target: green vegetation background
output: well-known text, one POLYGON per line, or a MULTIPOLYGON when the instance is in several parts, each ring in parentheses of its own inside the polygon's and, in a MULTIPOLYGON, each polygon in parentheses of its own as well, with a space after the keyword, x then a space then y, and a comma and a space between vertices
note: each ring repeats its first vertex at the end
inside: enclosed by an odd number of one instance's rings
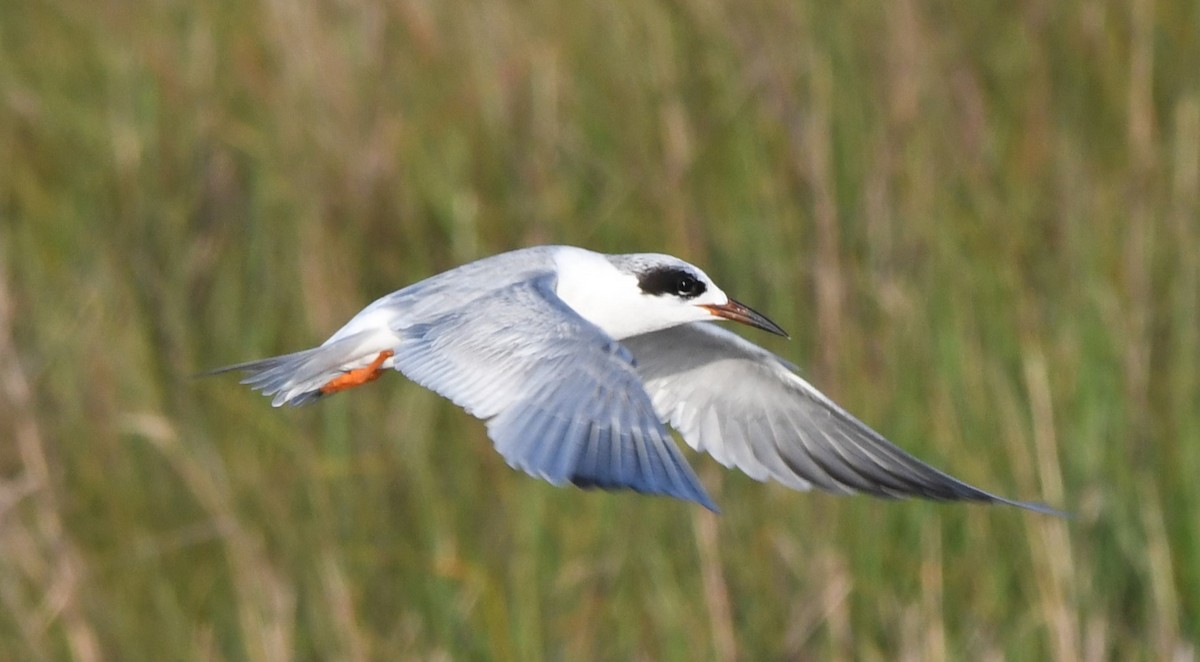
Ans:
POLYGON ((97 660, 536 659, 1196 659, 1200 616, 1200 4, 1186 0, 1024 2, 608 0, 602 2, 417 0, 122 2, 6 0, 0 16, 0 658, 97 660), (918 456, 988 489, 1073 510, 1064 522, 1017 510, 792 493, 691 457, 724 512, 720 518, 673 500, 555 488, 511 471, 491 449, 481 424, 397 375, 303 410, 277 410, 229 378, 194 381, 194 371, 315 345, 371 299, 439 270, 509 248, 554 241, 612 252, 665 251, 687 258, 794 333, 791 343, 754 333, 856 413, 918 456))

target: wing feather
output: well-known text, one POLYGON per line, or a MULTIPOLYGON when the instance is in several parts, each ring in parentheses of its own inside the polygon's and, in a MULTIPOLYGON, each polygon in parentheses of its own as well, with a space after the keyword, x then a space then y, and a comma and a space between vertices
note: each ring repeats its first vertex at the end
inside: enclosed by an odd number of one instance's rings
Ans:
POLYGON ((712 510, 717 510, 660 420, 635 370, 629 351, 569 308, 554 292, 554 275, 547 273, 492 292, 432 320, 393 330, 401 337, 394 360, 395 367, 416 382, 450 399, 469 413, 487 421, 487 430, 497 449, 511 466, 557 485, 568 484, 662 494, 696 502, 712 510))
POLYGON ((791 364, 733 333, 709 323, 694 323, 626 339, 622 341, 637 359, 637 370, 660 418, 677 429, 687 443, 697 450, 706 452, 723 465, 738 468, 756 480, 773 480, 802 491, 814 487, 836 493, 862 492, 889 498, 920 497, 937 500, 962 500, 1005 503, 1039 512, 1062 514, 1042 504, 1014 501, 980 490, 927 465, 886 440, 798 376, 791 364))

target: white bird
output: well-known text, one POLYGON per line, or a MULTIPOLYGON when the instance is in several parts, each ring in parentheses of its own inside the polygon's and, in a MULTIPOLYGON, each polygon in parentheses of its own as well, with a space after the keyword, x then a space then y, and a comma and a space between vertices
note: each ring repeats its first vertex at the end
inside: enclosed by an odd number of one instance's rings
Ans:
POLYGON ((297 405, 374 380, 391 367, 485 421, 488 434, 509 465, 553 484, 667 495, 718 510, 663 425, 671 424, 691 447, 760 481, 773 480, 798 490, 820 489, 836 493, 1002 503, 1044 513, 1061 514, 1042 504, 1016 501, 990 494, 928 466, 883 438, 797 375, 791 363, 710 322, 730 319, 786 337, 785 331, 764 316, 727 296, 702 270, 675 257, 658 254, 606 255, 570 246, 545 246, 516 250, 466 264, 384 296, 363 309, 318 348, 221 368, 210 374, 239 370, 248 374, 243 382, 273 398, 273 406, 297 405))

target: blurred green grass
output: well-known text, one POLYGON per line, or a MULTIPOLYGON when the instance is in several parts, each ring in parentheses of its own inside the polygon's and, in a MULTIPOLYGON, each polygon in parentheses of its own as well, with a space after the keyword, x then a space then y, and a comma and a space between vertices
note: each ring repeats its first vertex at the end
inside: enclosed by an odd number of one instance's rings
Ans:
POLYGON ((1194 659, 1200 634, 1200 78, 1200 10, 1191 2, 723 2, 489 3, 412 1, 115 3, 9 1, 0 12, 0 440, 0 657, 12 659, 1194 659), (676 501, 556 489, 508 470, 475 420, 398 376, 307 409, 280 411, 229 380, 192 381, 203 368, 312 346, 373 298, 449 266, 509 248, 552 241, 612 252, 663 251, 686 257, 793 332, 793 342, 754 338, 806 367, 806 375, 905 448, 967 480, 1013 497, 1045 500, 1078 514, 1067 523, 1012 510, 795 494, 692 459, 725 512, 720 519, 676 501))

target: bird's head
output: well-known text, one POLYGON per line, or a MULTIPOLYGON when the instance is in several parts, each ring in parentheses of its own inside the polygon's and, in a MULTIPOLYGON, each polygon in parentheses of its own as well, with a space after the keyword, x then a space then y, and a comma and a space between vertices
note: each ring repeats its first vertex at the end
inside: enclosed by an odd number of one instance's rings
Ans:
POLYGON ((675 257, 659 254, 602 255, 583 251, 559 255, 559 296, 584 317, 617 339, 638 335, 692 322, 725 319, 735 321, 787 337, 786 332, 768 318, 728 296, 699 268, 675 257))

